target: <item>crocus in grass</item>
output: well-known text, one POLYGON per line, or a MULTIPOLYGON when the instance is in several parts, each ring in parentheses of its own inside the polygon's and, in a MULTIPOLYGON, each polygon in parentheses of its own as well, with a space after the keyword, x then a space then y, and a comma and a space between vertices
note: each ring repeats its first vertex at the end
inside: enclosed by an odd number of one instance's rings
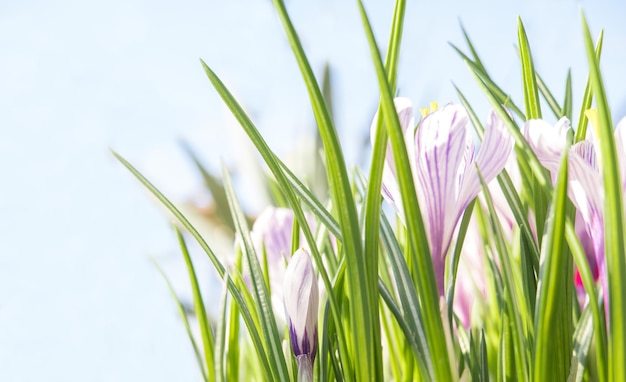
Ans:
POLYGON ((292 256, 287 269, 284 282, 284 303, 293 353, 297 360, 299 371, 299 381, 312 381, 313 363, 316 355, 317 343, 318 295, 318 286, 312 263, 308 252, 304 249, 299 249, 292 256))
MULTIPOLYGON (((443 295, 444 287, 445 259, 457 224, 466 207, 481 189, 477 166, 487 184, 500 173, 506 164, 514 144, 513 138, 509 135, 504 124, 493 111, 489 115, 482 144, 480 149, 476 154, 473 136, 466 111, 462 106, 450 104, 425 116, 415 129, 414 125, 412 104, 407 98, 395 98, 395 104, 403 130, 417 195, 428 237, 437 283, 439 294, 443 295)), ((392 153, 388 147, 383 176, 383 195, 402 215, 402 205, 392 153)), ((372 138, 376 123, 376 117, 372 126, 372 138)))
MULTIPOLYGON (((577 209, 577 228, 580 232, 579 238, 586 250, 590 267, 595 277, 600 279, 604 290, 605 306, 608 300, 604 242, 604 216, 603 212, 604 198, 602 176, 598 159, 596 143, 592 140, 584 140, 573 145, 569 150, 568 168, 569 172, 568 187, 568 194, 577 209)), ((523 129, 523 133, 540 161, 554 176, 558 170, 560 158, 566 146, 566 137, 569 130, 569 121, 564 117, 554 127, 542 120, 532 120, 527 122, 523 129)), ((620 121, 615 130, 615 137, 622 181, 622 189, 626 191, 626 117, 620 121)), ((576 283, 582 293, 580 277, 576 275, 576 283)), ((595 119, 591 118, 592 124, 595 119)))
MULTIPOLYGON (((291 256, 294 215, 292 209, 267 206, 257 218, 254 223, 251 232, 251 236, 257 255, 261 261, 264 252, 267 263, 268 277, 271 294, 272 304, 278 320, 284 322, 283 311, 282 307, 283 301, 283 285, 287 264, 291 256)), ((313 228, 312 218, 308 225, 313 228)), ((300 241, 305 241, 302 237, 300 241)))

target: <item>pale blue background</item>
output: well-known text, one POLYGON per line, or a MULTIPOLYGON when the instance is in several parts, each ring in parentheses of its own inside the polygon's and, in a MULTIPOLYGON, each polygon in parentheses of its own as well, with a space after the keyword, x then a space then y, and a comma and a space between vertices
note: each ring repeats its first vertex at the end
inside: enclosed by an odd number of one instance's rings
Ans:
MULTIPOLYGON (((177 138, 190 140, 212 169, 219 169, 220 158, 231 164, 237 158, 232 141, 234 125, 200 68, 198 57, 205 59, 244 103, 273 147, 284 154, 311 125, 311 114, 298 71, 269 0, 198 1, 122 0, 102 1, 0 1, 0 381, 199 381, 193 354, 164 283, 148 259, 153 256, 166 262, 179 257, 167 221, 139 186, 108 152, 112 146, 152 177, 171 196, 182 199, 197 190, 199 181, 176 147, 177 138)), ((593 32, 607 28, 602 63, 615 120, 626 114, 626 31, 624 2, 537 1, 533 2, 483 1, 445 1, 432 3, 409 1, 399 80, 400 92, 421 107, 433 99, 443 103, 457 100, 451 81, 461 87, 483 117, 488 108, 466 68, 447 44, 448 40, 464 47, 458 22, 461 18, 493 76, 520 102, 520 70, 515 53, 517 13, 524 19, 538 69, 561 100, 568 66, 573 67, 575 104, 579 104, 587 70, 578 10, 584 5, 593 32)), ((368 157, 362 146, 377 101, 375 80, 355 1, 290 0, 288 5, 313 66, 319 71, 327 59, 334 64, 337 119, 350 164, 368 157)), ((391 17, 392 1, 365 1, 383 47, 391 17)), ((243 195, 251 212, 260 209, 250 189, 243 195)))

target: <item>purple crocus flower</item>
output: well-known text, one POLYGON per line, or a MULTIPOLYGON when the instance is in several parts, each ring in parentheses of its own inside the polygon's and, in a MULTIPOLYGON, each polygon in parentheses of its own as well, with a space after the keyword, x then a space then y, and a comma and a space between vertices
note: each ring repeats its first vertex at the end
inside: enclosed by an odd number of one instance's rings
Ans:
MULTIPOLYGON (((608 308, 608 300, 604 242, 604 216, 603 212, 604 198, 602 176, 594 140, 584 140, 573 145, 569 151, 568 170, 569 168, 568 194, 577 209, 577 230, 582 230, 581 241, 586 250, 590 267, 596 278, 600 279, 604 291, 605 307, 608 308)), ((570 122, 562 118, 554 127, 541 120, 531 120, 524 126, 523 133, 542 164, 555 176, 558 169, 558 163, 566 144, 565 138, 570 122)), ((622 181, 622 188, 626 193, 626 136, 626 117, 620 121, 615 130, 615 137, 622 181)), ((584 293, 579 275, 576 280, 580 293, 584 293)))
POLYGON ((317 327, 319 294, 317 281, 311 260, 308 252, 302 248, 295 252, 291 258, 285 275, 284 290, 284 304, 289 330, 292 349, 298 363, 299 371, 299 381, 306 380, 312 380, 312 366, 316 355, 317 345, 317 327))
MULTIPOLYGON (((251 236, 257 255, 261 261, 264 252, 267 260, 268 275, 271 294, 272 305, 277 319, 281 322, 285 323, 283 304, 283 287, 286 269, 291 256, 292 241, 294 218, 294 214, 291 209, 268 206, 262 212, 255 221, 252 227, 251 236)), ((308 219, 310 228, 314 229, 313 219, 308 219)), ((300 238, 305 247, 304 238, 300 238)))
MULTIPOLYGON (((395 98, 395 104, 403 130, 417 195, 419 202, 433 260, 439 294, 443 295, 444 287, 445 259, 457 224, 466 207, 482 191, 476 166, 479 168, 484 179, 488 183, 500 173, 506 164, 514 144, 513 138, 509 135, 504 124, 493 111, 489 115, 481 148, 476 154, 467 114, 463 106, 450 104, 427 115, 415 129, 413 123, 413 112, 411 102, 405 98, 395 98)), ((388 148, 383 177, 383 196, 394 205, 397 211, 402 215, 402 205, 397 180, 397 176, 391 153, 388 148)), ((376 122, 376 117, 372 126, 372 137, 376 122)))

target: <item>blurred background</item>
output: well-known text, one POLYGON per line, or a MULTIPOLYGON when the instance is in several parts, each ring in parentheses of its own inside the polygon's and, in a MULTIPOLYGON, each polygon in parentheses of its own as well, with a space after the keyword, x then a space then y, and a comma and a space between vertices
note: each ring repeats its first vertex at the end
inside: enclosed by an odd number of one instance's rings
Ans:
MULTIPOLYGON (((60 0, 54 2, 3 0, 0 4, 0 381, 197 381, 200 377, 191 348, 166 285, 150 260, 154 258, 164 267, 184 301, 188 298, 187 279, 168 218, 134 178, 109 154, 111 148, 122 154, 171 198, 182 205, 211 209, 211 199, 193 162, 181 146, 186 141, 206 168, 219 175, 222 160, 237 174, 257 158, 202 71, 198 58, 204 59, 238 97, 274 150, 286 158, 313 140, 314 124, 305 88, 270 0, 193 1, 131 0, 90 1, 60 0)), ((560 1, 501 2, 408 1, 399 73, 399 93, 412 99, 417 108, 436 100, 441 104, 458 101, 452 82, 462 90, 483 119, 489 107, 464 64, 447 42, 466 50, 460 27, 462 21, 493 78, 522 105, 520 70, 515 50, 518 13, 524 21, 537 69, 559 100, 563 98, 567 69, 572 67, 574 110, 578 110, 588 73, 582 38, 580 11, 583 7, 594 35, 605 28, 602 68, 615 123, 626 114, 626 31, 624 2, 560 1)), ((336 121, 349 165, 367 166, 370 123, 377 104, 377 85, 355 1, 289 0, 287 5, 313 67, 321 77, 324 65, 330 63, 336 121)), ((385 48, 393 6, 393 1, 365 0, 380 46, 385 48)), ((266 202, 251 178, 235 177, 243 204, 250 215, 258 214, 266 202)), ((220 290, 205 283, 205 299, 218 301, 220 290)), ((216 251, 232 250, 229 240, 215 238, 216 251)), ((209 268, 202 255, 196 255, 200 267, 209 268)))

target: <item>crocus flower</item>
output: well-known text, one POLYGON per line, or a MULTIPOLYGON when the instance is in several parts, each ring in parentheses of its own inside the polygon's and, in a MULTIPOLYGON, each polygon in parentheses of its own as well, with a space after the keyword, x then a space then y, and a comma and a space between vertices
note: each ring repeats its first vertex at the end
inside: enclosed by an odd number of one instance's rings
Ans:
MULTIPOLYGON (((448 105, 429 114, 414 128, 412 104, 405 98, 396 98, 395 103, 403 130, 418 200, 427 234, 435 272, 439 294, 443 295, 444 287, 445 259, 457 224, 467 205, 477 196, 481 189, 480 181, 476 167, 478 167, 487 184, 499 174, 507 162, 514 143, 503 123, 492 110, 490 114, 485 129, 484 139, 480 149, 476 154, 467 114, 461 105, 448 105)), ((395 167, 388 147, 383 176, 383 196, 394 205, 397 211, 402 215, 402 206, 395 167)), ((376 117, 371 129, 373 137, 376 123, 376 117)))
POLYGON ((318 286, 312 263, 308 252, 304 249, 299 249, 292 256, 286 272, 284 286, 284 304, 289 330, 292 349, 297 360, 299 371, 299 381, 308 381, 312 380, 313 363, 316 355, 317 343, 318 295, 318 286))
MULTIPOLYGON (((586 251, 590 267, 595 277, 601 281, 604 290, 605 306, 608 300, 604 242, 604 216, 603 212, 604 198, 604 193, 601 187, 602 179, 595 142, 591 140, 584 140, 573 145, 569 151, 568 168, 569 172, 568 187, 568 194, 577 209, 577 230, 582 232, 579 236, 586 251)), ((524 126, 523 133, 542 164, 555 176, 562 153, 566 146, 565 138, 569 129, 569 121, 562 119, 553 127, 543 120, 531 120, 524 126)), ((626 174, 626 117, 620 121, 615 130, 615 138, 623 183, 622 188, 626 193, 626 182, 624 178, 626 174)), ((580 277, 576 275, 576 280, 579 292, 583 292, 580 277)))
MULTIPOLYGON (((256 253, 260 261, 264 252, 267 263, 268 275, 272 304, 277 319, 282 322, 285 322, 283 304, 283 287, 286 269, 291 255, 292 239, 294 219, 294 214, 291 209, 268 206, 262 212, 256 219, 251 231, 251 236, 256 253)), ((312 219, 310 219, 309 225, 314 230, 312 219)), ((304 245, 304 238, 300 238, 304 245)))

